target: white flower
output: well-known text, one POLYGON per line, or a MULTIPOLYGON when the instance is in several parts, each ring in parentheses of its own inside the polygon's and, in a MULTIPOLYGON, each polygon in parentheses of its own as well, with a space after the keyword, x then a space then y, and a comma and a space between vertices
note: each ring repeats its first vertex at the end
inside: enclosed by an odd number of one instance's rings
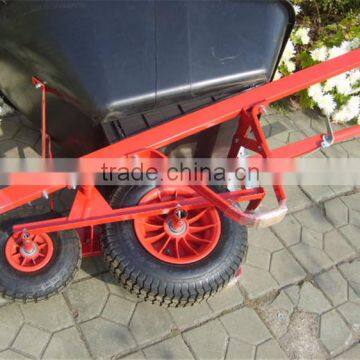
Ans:
POLYGON ((348 73, 349 80, 351 85, 353 85, 357 84, 360 80, 360 69, 356 69, 351 71, 348 73))
POLYGON ((360 47, 360 38, 356 37, 358 38, 355 38, 352 40, 350 45, 351 49, 355 49, 360 47))
POLYGON ((352 116, 352 118, 355 118, 360 112, 360 96, 352 96, 346 105, 348 111, 352 116))
POLYGON ((291 59, 295 56, 295 48, 291 40, 289 40, 285 48, 282 56, 282 60, 285 62, 291 59))
POLYGON ((313 99, 316 101, 321 98, 322 98, 324 94, 323 95, 323 90, 321 85, 319 84, 314 84, 316 85, 312 85, 308 90, 308 95, 313 99))
POLYGON ((295 63, 292 61, 288 61, 284 63, 284 64, 289 72, 292 73, 295 71, 296 67, 295 63))
POLYGON ((282 76, 281 72, 277 70, 274 76, 274 80, 277 80, 281 78, 282 76))
POLYGON ((295 12, 296 16, 297 15, 302 12, 302 10, 300 6, 298 5, 293 5, 295 12))
POLYGON ((360 97, 358 96, 354 96, 352 97, 351 97, 347 104, 341 107, 341 109, 335 113, 332 117, 333 121, 339 123, 347 122, 353 119, 358 119, 359 122, 360 106, 360 97))
POLYGON ((321 47, 316 49, 315 49, 310 52, 312 58, 316 61, 322 62, 326 60, 328 55, 328 49, 324 46, 321 47))
POLYGON ((340 48, 347 52, 349 52, 351 49, 351 42, 349 41, 343 41, 341 45, 340 44, 340 48))
POLYGON ((340 47, 334 47, 329 50, 328 58, 331 59, 342 55, 346 53, 348 51, 344 48, 340 47))
POLYGON ((326 116, 330 116, 335 110, 337 106, 337 105, 332 96, 333 95, 327 94, 326 94, 321 97, 319 97, 316 101, 318 106, 326 116))
POLYGON ((352 90, 351 84, 349 78, 348 78, 346 73, 344 73, 329 79, 325 82, 324 89, 325 92, 328 92, 335 88, 336 88, 337 92, 341 94, 347 95, 351 94, 352 90))
POLYGON ((294 37, 300 41, 300 43, 305 45, 309 44, 310 40, 309 34, 309 30, 311 29, 303 27, 302 28, 298 28, 294 34, 294 37))

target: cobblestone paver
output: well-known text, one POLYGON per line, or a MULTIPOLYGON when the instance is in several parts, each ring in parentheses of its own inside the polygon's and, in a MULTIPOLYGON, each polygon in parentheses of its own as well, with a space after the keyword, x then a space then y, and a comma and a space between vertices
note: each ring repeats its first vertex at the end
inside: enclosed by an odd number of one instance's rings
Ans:
MULTIPOLYGON (((360 359, 360 191, 350 187, 310 186, 301 188, 293 186, 288 189, 290 213, 282 223, 267 229, 249 231, 249 249, 240 280, 214 297, 197 306, 184 309, 164 309, 138 300, 117 285, 105 269, 101 259, 85 259, 72 285, 62 294, 40 303, 18 304, 0 298, 0 359, 70 359, 106 358, 149 359, 289 359, 312 358, 360 359)), ((280 146, 325 129, 317 115, 297 111, 291 114, 270 114, 262 119, 272 146, 280 146)), ((25 120, 11 114, 0 122, 0 155, 8 157, 22 157, 37 156, 39 134, 25 120)), ((351 141, 320 152, 317 156, 360 156, 360 141, 351 141)), ((73 194, 63 193, 58 200, 62 209, 73 194)))

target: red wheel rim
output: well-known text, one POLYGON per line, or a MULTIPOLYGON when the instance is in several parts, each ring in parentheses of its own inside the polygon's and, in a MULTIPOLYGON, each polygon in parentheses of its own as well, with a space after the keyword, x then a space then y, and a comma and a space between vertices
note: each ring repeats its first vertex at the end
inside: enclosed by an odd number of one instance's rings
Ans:
MULTIPOLYGON (((139 241, 146 250, 155 257, 165 262, 176 264, 187 264, 196 262, 204 258, 211 253, 218 243, 221 232, 221 223, 219 215, 215 207, 209 207, 197 209, 187 209, 187 217, 175 226, 173 217, 174 213, 148 217, 134 220, 135 231, 139 241)), ((185 187, 164 187, 153 189, 142 198, 139 204, 145 204, 161 202, 184 198, 193 197, 195 194, 191 188, 185 187)))
POLYGON ((16 238, 10 236, 7 241, 5 249, 5 255, 9 264, 15 269, 22 272, 29 273, 41 270, 50 262, 54 252, 53 242, 49 235, 45 234, 41 234, 39 235, 31 235, 25 240, 20 236, 16 238))

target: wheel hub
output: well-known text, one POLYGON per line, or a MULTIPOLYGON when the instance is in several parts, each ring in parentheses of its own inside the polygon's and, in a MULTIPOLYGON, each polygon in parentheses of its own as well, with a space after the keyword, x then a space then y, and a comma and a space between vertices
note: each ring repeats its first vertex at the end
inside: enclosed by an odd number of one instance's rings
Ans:
MULTIPOLYGON (((135 231, 139 241, 148 252, 157 258, 168 263, 179 264, 185 264, 197 262, 209 255, 216 246, 220 238, 221 228, 221 223, 217 210, 213 207, 197 209, 197 208, 185 210, 179 207, 167 215, 160 215, 134 220, 135 231)), ((140 200, 140 204, 156 203, 181 199, 195 196, 194 191, 188 187, 169 187, 154 188, 140 200)))
POLYGON ((20 236, 14 237, 13 235, 8 238, 5 248, 5 256, 10 266, 12 266, 15 270, 28 273, 38 271, 45 267, 50 261, 54 252, 53 242, 49 235, 45 234, 35 235, 25 233, 20 236))

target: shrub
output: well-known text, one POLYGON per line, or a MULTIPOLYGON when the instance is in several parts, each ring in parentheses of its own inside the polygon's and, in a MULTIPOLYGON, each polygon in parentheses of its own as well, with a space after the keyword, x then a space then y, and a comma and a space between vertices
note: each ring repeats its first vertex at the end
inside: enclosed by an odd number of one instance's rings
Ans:
MULTIPOLYGON (((302 69, 323 61, 339 56, 360 46, 360 27, 359 23, 360 15, 358 1, 350 0, 299 0, 294 1, 297 14, 297 23, 286 47, 275 78, 290 74, 296 70, 302 69)), ((335 122, 341 123, 351 121, 356 121, 360 124, 360 69, 356 69, 328 80, 324 83, 315 85, 299 94, 300 103, 303 108, 318 109, 335 122)))

